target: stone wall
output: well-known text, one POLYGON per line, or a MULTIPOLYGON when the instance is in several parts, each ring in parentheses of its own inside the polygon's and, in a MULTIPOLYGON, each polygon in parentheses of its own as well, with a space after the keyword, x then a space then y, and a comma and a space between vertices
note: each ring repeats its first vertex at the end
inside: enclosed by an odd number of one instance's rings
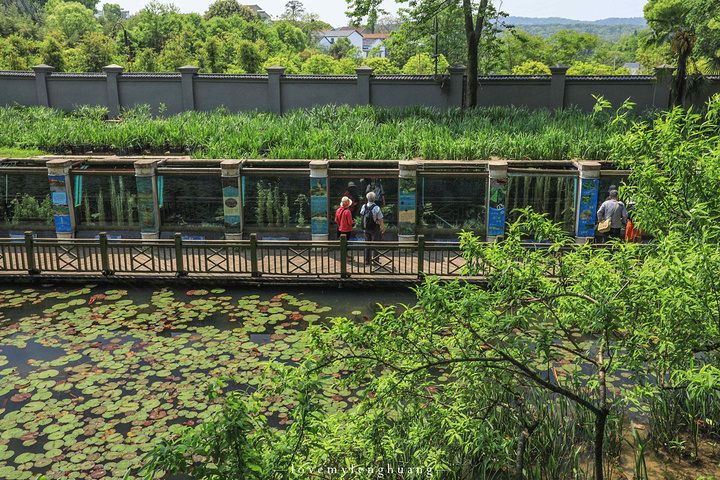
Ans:
MULTIPOLYGON (((69 110, 81 105, 106 106, 113 118, 122 110, 147 103, 155 114, 173 115, 188 110, 208 111, 222 107, 232 112, 249 111, 285 112, 295 109, 306 109, 318 105, 372 105, 380 107, 403 107, 419 105, 441 108, 462 107, 465 67, 451 67, 449 75, 373 75, 373 69, 364 66, 357 69, 354 76, 284 75, 284 67, 269 67, 266 75, 200 74, 198 67, 182 66, 177 73, 123 73, 124 67, 111 65, 104 68, 104 73, 55 73, 50 65, 33 66, 34 72, 0 72, 0 105, 44 106, 69 110)), ((478 105, 483 107, 496 106, 525 106, 531 109, 555 109, 576 106, 585 111, 590 111, 595 103, 595 96, 603 96, 617 107, 627 99, 635 103, 638 111, 667 108, 669 101, 669 75, 654 76, 566 76, 567 67, 558 65, 551 69, 552 75, 530 76, 501 76, 479 77, 478 105)), ((693 105, 702 105, 711 94, 720 92, 720 77, 711 77, 706 89, 692 97, 693 105)))

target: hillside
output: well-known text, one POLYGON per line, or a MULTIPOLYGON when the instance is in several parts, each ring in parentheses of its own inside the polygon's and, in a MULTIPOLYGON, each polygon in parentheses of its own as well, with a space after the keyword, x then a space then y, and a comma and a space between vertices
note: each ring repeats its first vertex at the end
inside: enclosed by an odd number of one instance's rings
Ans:
POLYGON ((565 29, 574 30, 583 33, 591 33, 608 42, 615 42, 622 37, 647 28, 645 19, 641 17, 631 18, 613 18, 591 21, 582 21, 556 17, 542 18, 520 17, 509 16, 505 19, 505 23, 513 25, 518 29, 523 30, 533 35, 548 38, 559 31, 565 29))

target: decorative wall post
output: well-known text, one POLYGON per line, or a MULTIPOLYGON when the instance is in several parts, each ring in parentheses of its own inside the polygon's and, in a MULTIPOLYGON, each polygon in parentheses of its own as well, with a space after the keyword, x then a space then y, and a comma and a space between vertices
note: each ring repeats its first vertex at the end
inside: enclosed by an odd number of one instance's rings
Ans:
POLYGON ((72 197, 73 188, 70 175, 72 160, 57 159, 59 160, 51 160, 47 162, 51 196, 55 225, 56 235, 58 239, 69 239, 74 237, 75 229, 75 224, 74 203, 72 197))
POLYGON ((102 69, 106 73, 107 83, 107 96, 108 118, 116 118, 119 114, 119 108, 121 104, 118 85, 118 76, 124 71, 124 67, 114 64, 106 66, 102 69))
POLYGON ((465 86, 464 78, 466 71, 466 66, 462 65, 449 66, 448 68, 450 76, 450 98, 447 106, 453 106, 461 108, 463 107, 464 93, 464 84, 465 86))
POLYGON ((328 241, 328 194, 327 181, 328 161, 310 161, 310 168, 311 211, 311 229, 313 241, 328 241))
POLYGON ((357 105, 371 105, 371 98, 370 79, 373 73, 374 69, 367 66, 361 66, 355 69, 357 77, 357 105))
POLYGON ((155 239, 159 238, 159 227, 160 223, 159 218, 160 213, 157 186, 157 160, 139 160, 134 163, 137 188, 139 218, 142 239, 155 239))
POLYGON ((187 65, 179 68, 181 75, 183 110, 186 111, 191 111, 195 110, 194 101, 194 76, 199 72, 199 68, 191 65, 187 65))
POLYGON ((56 68, 45 64, 41 64, 32 67, 35 74, 36 84, 37 106, 49 107, 50 105, 47 87, 47 78, 54 70, 56 68))
POLYGON ((676 68, 668 64, 663 64, 654 68, 655 76, 653 95, 653 106, 663 109, 667 109, 670 108, 671 95, 673 79, 673 74, 676 68))
POLYGON ((583 161, 578 161, 576 164, 579 171, 579 180, 580 184, 577 190, 575 231, 577 243, 586 243, 594 239, 597 207, 598 202, 600 170, 601 166, 599 162, 583 161))
POLYGON ((400 161, 399 164, 398 223, 398 241, 414 241, 415 237, 417 224, 416 215, 417 168, 417 162, 413 161, 400 161))
POLYGON ((239 168, 241 160, 225 160, 221 162, 223 201, 225 232, 225 238, 231 240, 240 240, 242 236, 241 197, 240 186, 240 177, 239 168))
POLYGON ((550 105, 552 105, 558 109, 563 109, 565 101, 565 94, 566 74, 569 67, 561 64, 556 64, 550 68, 552 76, 551 78, 550 95, 550 105))
POLYGON ((507 188, 508 176, 507 167, 507 162, 503 161, 492 161, 488 163, 489 175, 487 197, 487 241, 491 242, 504 235, 506 211, 507 188))
POLYGON ((281 85, 280 80, 286 69, 283 67, 275 65, 265 69, 268 73, 268 101, 270 112, 278 114, 278 115, 282 113, 281 85))

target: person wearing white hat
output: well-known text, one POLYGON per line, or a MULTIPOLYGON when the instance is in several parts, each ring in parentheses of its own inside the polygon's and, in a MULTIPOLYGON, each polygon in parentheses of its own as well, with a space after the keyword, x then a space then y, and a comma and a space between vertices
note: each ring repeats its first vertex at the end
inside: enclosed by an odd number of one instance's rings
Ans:
POLYGON ((344 195, 341 200, 340 206, 336 211, 335 218, 335 222, 338 226, 338 240, 343 233, 349 237, 350 237, 352 232, 353 219, 351 207, 353 203, 351 199, 344 195))

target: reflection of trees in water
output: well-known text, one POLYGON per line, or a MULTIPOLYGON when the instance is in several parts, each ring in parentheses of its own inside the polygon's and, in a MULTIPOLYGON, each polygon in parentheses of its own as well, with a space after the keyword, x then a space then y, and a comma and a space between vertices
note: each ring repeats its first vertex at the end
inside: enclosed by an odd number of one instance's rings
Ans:
POLYGON ((547 214, 549 218, 555 222, 560 223, 565 231, 574 231, 576 192, 576 179, 571 177, 527 176, 511 176, 508 183, 507 210, 507 221, 511 222, 516 220, 518 216, 514 209, 531 206, 534 211, 547 214))

